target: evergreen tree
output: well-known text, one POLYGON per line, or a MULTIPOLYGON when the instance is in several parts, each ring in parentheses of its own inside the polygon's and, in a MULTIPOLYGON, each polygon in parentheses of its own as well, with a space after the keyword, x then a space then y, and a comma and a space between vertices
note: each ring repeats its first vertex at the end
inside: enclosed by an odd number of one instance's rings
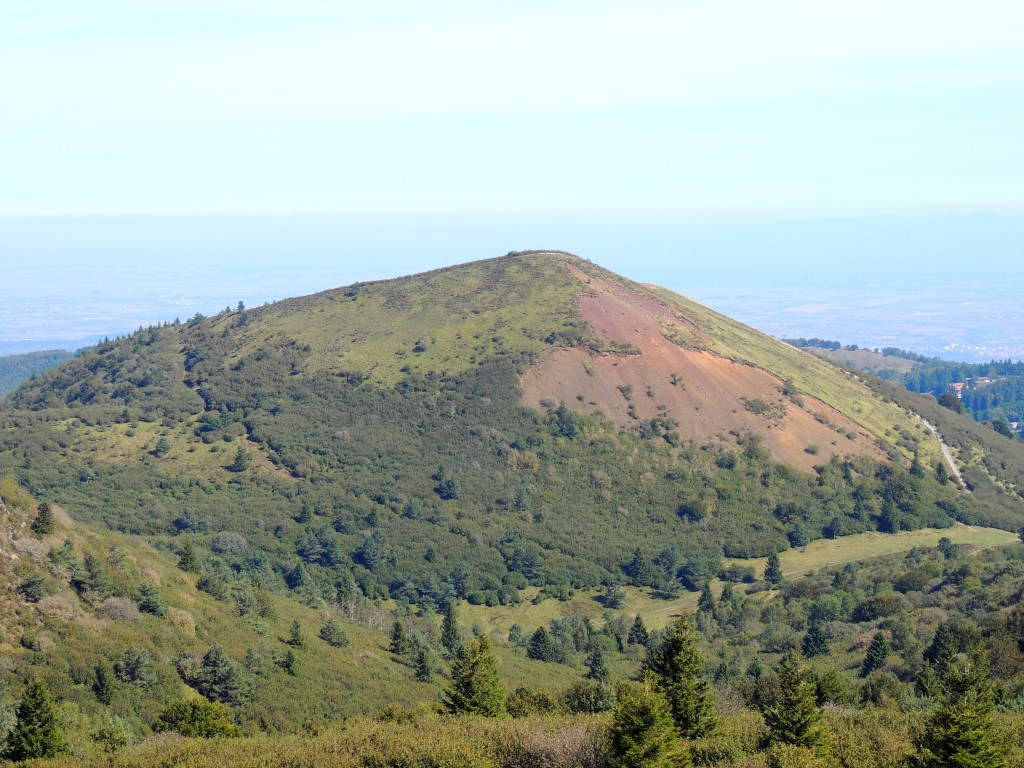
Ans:
POLYGON ((449 712, 475 714, 492 717, 506 716, 507 693, 498 675, 496 661, 486 635, 482 635, 465 644, 461 649, 452 667, 452 684, 446 693, 445 704, 449 712))
POLYGON ((850 692, 846 681, 846 677, 833 667, 829 667, 821 674, 815 676, 815 681, 816 700, 819 707, 828 704, 843 705, 849 703, 850 697, 850 692))
POLYGON ((822 622, 813 622, 809 625, 808 630, 803 639, 801 645, 802 650, 805 657, 810 658, 817 656, 829 655, 830 650, 828 644, 828 635, 824 628, 822 622))
POLYGON ((649 634, 640 614, 637 614, 627 636, 627 643, 632 644, 647 645, 649 641, 649 634))
POLYGON ((16 725, 8 737, 3 754, 7 760, 18 761, 40 758, 51 758, 71 753, 60 727, 57 709, 45 684, 34 680, 28 686, 18 705, 16 713, 16 725))
POLYGON ((679 735, 688 739, 704 736, 716 727, 713 696, 710 684, 705 678, 704 664, 696 645, 695 628, 691 619, 680 617, 670 625, 662 642, 656 649, 649 651, 645 666, 657 686, 664 694, 669 703, 679 735))
POLYGON ((112 589, 110 579, 102 562, 94 554, 88 553, 84 558, 82 567, 77 569, 72 578, 72 583, 83 599, 93 603, 100 601, 110 596, 112 589))
POLYGON ((414 665, 416 679, 421 682, 431 682, 435 679, 436 665, 433 655, 426 646, 420 646, 417 651, 414 665))
POLYGON ((397 656, 404 656, 410 651, 410 642, 400 621, 395 620, 390 636, 390 651, 397 656))
POLYGON ((609 768, 688 768, 691 764, 688 753, 682 750, 674 727, 672 711, 664 695, 658 689, 646 684, 643 689, 623 697, 616 708, 609 736, 609 768))
POLYGON ((297 677, 299 673, 298 666, 298 659, 292 648, 287 648, 283 656, 280 661, 280 666, 289 676, 297 677))
POLYGON ((232 462, 228 469, 233 472, 240 473, 246 471, 249 467, 251 463, 251 455, 239 444, 232 462))
POLYGON ((796 650, 790 650, 782 659, 776 670, 779 688, 777 698, 763 712, 768 731, 766 739, 770 744, 779 743, 808 747, 823 747, 827 744, 829 735, 818 707, 815 686, 811 681, 809 671, 796 650))
POLYGON ((542 626, 537 629, 531 636, 527 648, 527 656, 532 659, 548 662, 556 661, 557 651, 554 646, 554 642, 547 630, 542 626))
POLYGON ((940 679, 945 677, 949 663, 959 655, 964 654, 973 657, 978 655, 982 646, 981 632, 974 622, 965 618, 952 618, 939 626, 931 644, 924 654, 925 661, 932 665, 940 679))
POLYGON ((171 445, 166 436, 161 436, 154 449, 153 454, 158 457, 162 457, 171 451, 171 445))
POLYGON ((776 585, 782 583, 783 577, 779 555, 776 553, 771 553, 768 557, 764 574, 764 578, 768 583, 776 585))
POLYGON ((167 607, 159 592, 158 588, 150 582, 146 581, 141 583, 137 591, 136 598, 136 603, 141 611, 147 613, 160 617, 164 617, 167 612, 167 607))
POLYGON ((289 636, 287 640, 287 644, 294 648, 303 649, 307 646, 306 638, 302 630, 300 622, 297 619, 292 622, 289 632, 289 636))
POLYGON ((454 601, 450 601, 448 605, 442 622, 441 633, 441 644, 451 658, 457 657, 462 645, 462 637, 458 625, 458 617, 457 608, 454 601))
POLYGON ((330 617, 324 624, 319 632, 319 637, 324 641, 333 647, 339 648, 348 646, 350 641, 347 635, 334 617, 330 617))
POLYGON ((986 656, 982 653, 974 656, 960 654, 949 661, 945 682, 945 693, 942 704, 928 720, 919 746, 923 768, 1006 768, 1008 764, 1004 747, 994 730, 991 715, 993 708, 993 697, 986 656))
POLYGON ((177 567, 186 572, 195 573, 199 571, 199 562, 191 542, 185 542, 179 550, 177 567))
POLYGON ((133 683, 144 688, 151 686, 158 680, 152 669, 152 660, 148 651, 131 645, 115 664, 114 668, 118 679, 124 682, 133 683))
POLYGON ((699 610, 704 611, 713 612, 716 604, 709 582, 705 582, 701 591, 697 606, 699 610))
POLYGON ((219 644, 214 644, 203 657, 195 685, 196 689, 209 700, 229 704, 241 704, 251 699, 253 692, 251 681, 229 657, 219 644))
POLYGON ((40 535, 47 535, 53 533, 55 526, 55 519, 50 505, 46 502, 41 502, 38 507, 37 515, 31 526, 32 531, 40 535))
POLYGON ((891 644, 887 633, 880 631, 875 634, 869 647, 861 669, 861 677, 866 677, 876 670, 883 668, 886 660, 891 652, 891 644))
POLYGON ((599 682, 607 680, 609 676, 608 664, 603 651, 599 645, 595 645, 587 660, 587 667, 588 671, 586 677, 599 682))
POLYGON ((92 689, 95 697, 100 704, 108 705, 112 702, 114 689, 114 676, 110 669, 106 664, 100 663, 95 666, 94 673, 94 678, 92 689))

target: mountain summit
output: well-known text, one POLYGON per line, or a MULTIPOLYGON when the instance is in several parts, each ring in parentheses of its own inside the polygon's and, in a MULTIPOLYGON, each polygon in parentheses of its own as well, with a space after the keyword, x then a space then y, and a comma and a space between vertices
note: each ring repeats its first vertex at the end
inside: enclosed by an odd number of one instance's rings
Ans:
POLYGON ((939 442, 912 411, 877 392, 860 376, 767 336, 670 291, 632 281, 562 252, 524 252, 397 279, 353 285, 274 304, 149 328, 101 345, 20 387, 0 414, 0 466, 35 492, 90 522, 145 536, 173 553, 186 541, 214 554, 225 579, 257 574, 269 585, 321 592, 354 583, 366 595, 442 604, 450 594, 493 602, 511 601, 524 585, 594 585, 628 579, 638 583, 674 582, 684 561, 768 554, 819 536, 995 519, 1014 525, 1021 513, 1017 496, 975 505, 942 475, 939 442))

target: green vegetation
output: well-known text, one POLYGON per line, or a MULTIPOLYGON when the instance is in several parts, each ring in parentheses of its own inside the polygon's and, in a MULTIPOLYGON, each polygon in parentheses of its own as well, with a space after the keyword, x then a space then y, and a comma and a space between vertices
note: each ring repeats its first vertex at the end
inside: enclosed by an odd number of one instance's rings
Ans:
POLYGON ((15 390, 21 383, 48 370, 56 367, 73 357, 73 353, 63 350, 48 350, 12 355, 0 356, 0 398, 15 390))
MULTIPOLYGON (((1024 559, 1024 453, 1020 444, 920 396, 815 359, 667 292, 643 288, 565 254, 525 254, 147 329, 103 344, 21 386, 0 409, 0 738, 16 731, 16 707, 37 678, 53 692, 55 716, 75 757, 94 764, 306 765, 328 758, 336 765, 730 765, 759 768, 834 760, 841 765, 899 765, 904 756, 969 752, 1019 762, 1024 691, 1024 616, 1018 604, 1024 559), (684 323, 672 341, 771 370, 785 398, 818 397, 877 436, 877 457, 837 456, 804 473, 773 460, 757 432, 726 434, 698 445, 645 424, 622 427, 554 401, 538 412, 520 406, 519 380, 542 355, 562 347, 626 359, 640 348, 604 349, 576 310, 588 277, 612 280, 664 305, 684 323), (962 466, 970 493, 954 482, 919 414, 938 427, 962 466), (961 747, 941 743, 938 734, 952 718, 965 724, 961 747), (153 736, 163 730, 203 739, 153 736)), ((626 399, 652 396, 656 383, 620 390, 626 399)), ((745 407, 760 413, 769 401, 752 396, 745 407)))

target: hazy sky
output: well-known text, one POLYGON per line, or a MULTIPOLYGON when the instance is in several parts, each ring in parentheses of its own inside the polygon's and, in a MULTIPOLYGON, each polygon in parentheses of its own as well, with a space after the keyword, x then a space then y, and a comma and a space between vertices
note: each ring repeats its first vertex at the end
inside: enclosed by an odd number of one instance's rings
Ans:
POLYGON ((854 3, 815 0, 535 1, 443 0, 306 1, 160 0, 0 0, 0 216, 156 213, 309 213, 511 211, 665 211, 699 220, 975 212, 1024 213, 1024 4, 1017 0, 860 0, 854 3))

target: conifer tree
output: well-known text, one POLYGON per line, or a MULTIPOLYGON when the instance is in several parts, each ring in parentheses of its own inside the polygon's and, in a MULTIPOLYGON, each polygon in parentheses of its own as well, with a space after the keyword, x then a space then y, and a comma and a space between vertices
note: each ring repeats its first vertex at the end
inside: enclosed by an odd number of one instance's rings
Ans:
POLYGON ((298 620, 294 620, 290 627, 289 636, 287 640, 287 644, 294 648, 302 649, 307 646, 306 638, 302 630, 300 622, 298 620))
POLYGON ((554 661, 556 655, 552 639, 545 628, 541 626, 532 634, 527 646, 527 656, 532 659, 549 662, 554 661))
POLYGON ((194 548, 191 542, 185 542, 179 550, 177 567, 186 572, 195 573, 199 570, 199 563, 195 553, 194 548))
POLYGON ((215 644, 207 651, 202 660, 195 686, 199 692, 211 701, 233 704, 244 703, 251 699, 253 692, 252 682, 228 656, 220 645, 215 644))
POLYGON ((778 553, 771 553, 768 557, 764 575, 765 580, 769 583, 776 585, 782 583, 783 577, 780 559, 778 553))
POLYGON ((715 599, 710 587, 709 583, 705 582, 702 588, 700 596, 697 605, 699 610, 710 612, 714 610, 716 604, 715 599))
POLYGON ((627 643, 632 644, 647 645, 649 641, 649 634, 640 614, 637 614, 627 636, 627 643))
POLYGON ((506 716, 507 692, 498 675, 496 661, 486 634, 465 643, 461 649, 452 667, 452 684, 446 693, 445 704, 449 712, 475 714, 492 717, 506 716))
POLYGON ((670 625, 662 642, 658 648, 649 652, 645 666, 659 690, 663 692, 670 705, 677 730, 682 738, 693 739, 707 734, 716 727, 713 696, 710 684, 705 678, 704 664, 696 645, 695 628, 691 619, 680 617, 670 625))
POLYGON ((947 673, 944 678, 945 690, 942 705, 929 717, 919 746, 923 768, 1004 768, 1008 765, 1005 749, 994 730, 991 715, 993 708, 993 696, 986 655, 981 653, 973 655, 961 654, 948 661, 947 673))
POLYGON ((334 617, 329 617, 319 632, 319 637, 333 647, 339 648, 348 646, 350 641, 347 635, 334 617))
POLYGON ((886 660, 891 652, 891 645, 888 635, 884 632, 880 631, 875 634, 869 647, 861 669, 861 677, 866 677, 876 670, 883 668, 886 660))
POLYGON ((251 463, 251 456, 240 444, 237 449, 229 470, 233 472, 240 473, 246 471, 249 467, 251 463))
POLYGON ((441 632, 441 643, 448 655, 452 658, 457 657, 462 644, 462 639, 458 624, 458 615, 456 606, 454 600, 448 604, 442 623, 441 632))
POLYGON ((38 507, 37 515, 31 526, 32 531, 40 535, 47 535, 53 533, 55 526, 55 519, 50 505, 46 502, 41 502, 38 507))
POLYGON ((588 657, 587 662, 587 673, 586 678, 594 680, 599 682, 607 680, 610 675, 606 658, 602 649, 599 645, 595 645, 588 657))
POLYGON ((92 687, 93 692, 98 702, 105 705, 109 705, 113 699, 114 683, 114 676, 110 669, 106 664, 101 663, 96 665, 94 672, 94 681, 92 687))
POLYGON ((157 587, 150 582, 144 581, 140 585, 137 591, 136 602, 141 611, 147 613, 160 617, 164 617, 167 612, 167 607, 157 587))
POLYGON ((38 758, 50 758, 71 753, 60 727, 58 713, 49 690, 44 683, 35 680, 29 684, 18 705, 16 713, 16 725, 8 737, 2 756, 8 760, 20 761, 38 758))
POLYGON ((421 682, 432 682, 435 676, 436 666, 433 655, 426 646, 420 646, 417 651, 414 665, 416 679, 421 682))
POLYGON ((297 677, 299 673, 298 668, 298 659, 292 648, 288 648, 280 661, 281 668, 290 676, 297 677))
POLYGON ((663 693, 655 687, 648 684, 641 690, 623 696, 615 711, 609 738, 609 768, 688 768, 691 764, 688 753, 682 750, 674 725, 672 711, 663 693))
POLYGON ((390 636, 390 649, 391 653, 397 656, 404 656, 410 651, 410 643, 403 626, 400 621, 395 620, 390 636))
POLYGON ((774 703, 763 712, 768 731, 767 740, 769 744, 780 743, 806 747, 822 747, 828 744, 829 735, 816 700, 816 691, 809 672, 797 650, 790 650, 782 659, 776 669, 779 691, 774 703))
POLYGON ((809 627, 802 641, 801 646, 804 656, 810 658, 829 654, 828 636, 821 622, 812 622, 809 627))

